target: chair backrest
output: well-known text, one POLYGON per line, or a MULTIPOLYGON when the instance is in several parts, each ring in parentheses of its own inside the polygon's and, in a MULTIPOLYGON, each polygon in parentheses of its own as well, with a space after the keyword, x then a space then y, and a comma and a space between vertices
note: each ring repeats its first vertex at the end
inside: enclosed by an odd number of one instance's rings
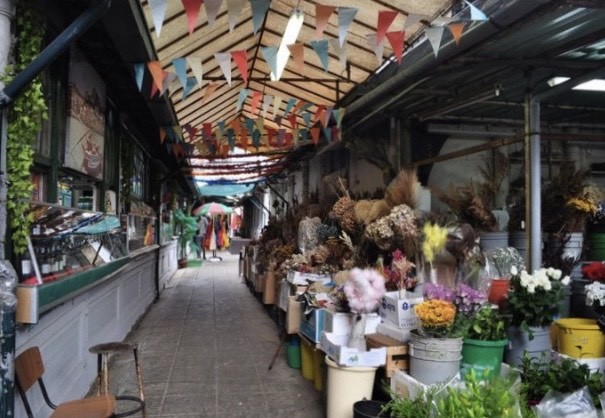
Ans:
POLYGON ((34 346, 26 350, 17 356, 15 360, 15 374, 19 384, 20 389, 24 392, 28 391, 44 373, 44 367, 39 348, 34 346))

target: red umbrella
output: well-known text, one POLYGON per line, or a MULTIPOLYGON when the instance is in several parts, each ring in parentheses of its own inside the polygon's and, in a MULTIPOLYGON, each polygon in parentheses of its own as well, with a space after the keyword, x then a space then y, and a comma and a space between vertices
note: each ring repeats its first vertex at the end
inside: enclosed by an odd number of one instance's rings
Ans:
POLYGON ((232 209, 222 204, 215 202, 211 202, 200 206, 193 210, 193 215, 217 215, 228 214, 232 213, 232 209))

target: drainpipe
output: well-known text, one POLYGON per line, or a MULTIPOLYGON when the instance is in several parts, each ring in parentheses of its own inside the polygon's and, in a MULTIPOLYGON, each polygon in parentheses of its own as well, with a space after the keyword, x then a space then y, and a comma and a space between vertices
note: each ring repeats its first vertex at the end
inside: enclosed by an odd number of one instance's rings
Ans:
MULTIPOLYGON (((77 18, 32 61, 23 71, 16 75, 9 85, 0 89, 0 256, 0 414, 1 418, 14 418, 14 373, 15 331, 16 327, 15 316, 17 301, 14 291, 18 280, 17 275, 9 260, 5 260, 6 214, 7 186, 6 167, 7 135, 7 115, 8 107, 14 98, 45 68, 58 57, 77 39, 81 36, 108 11, 112 0, 101 0, 77 18)), ((11 29, 11 21, 14 15, 14 0, 0 0, 0 58, 0 65, 5 65, 10 49, 11 29)), ((0 73, 4 68, 0 66, 0 73)))
POLYGON ((395 92, 401 92, 403 84, 411 78, 428 72, 444 62, 462 53, 514 23, 536 9, 552 1, 550 0, 539 0, 533 1, 518 0, 492 13, 489 19, 480 23, 475 23, 462 37, 458 46, 453 40, 441 46, 436 58, 426 40, 411 51, 409 56, 404 61, 403 68, 390 78, 346 107, 348 118, 358 111, 364 111, 363 121, 368 119, 396 100, 400 96, 396 93, 394 99, 389 97, 395 92), (367 108, 380 99, 384 101, 374 109, 367 108))

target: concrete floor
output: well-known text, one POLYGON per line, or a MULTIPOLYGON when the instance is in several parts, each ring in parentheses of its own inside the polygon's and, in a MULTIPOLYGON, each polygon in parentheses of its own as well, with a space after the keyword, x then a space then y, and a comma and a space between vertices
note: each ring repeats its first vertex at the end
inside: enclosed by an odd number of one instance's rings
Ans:
MULTIPOLYGON (((157 301, 126 340, 138 343, 144 383, 147 417, 265 417, 312 418, 325 416, 324 395, 315 389, 312 382, 304 379, 298 369, 289 368, 286 361, 286 351, 283 347, 272 369, 267 369, 279 344, 277 324, 268 316, 266 308, 251 293, 238 273, 238 256, 220 252, 221 262, 204 262, 202 267, 179 269, 157 301)), ((136 394, 137 390, 132 353, 115 355, 110 367, 110 391, 115 394, 136 394)))

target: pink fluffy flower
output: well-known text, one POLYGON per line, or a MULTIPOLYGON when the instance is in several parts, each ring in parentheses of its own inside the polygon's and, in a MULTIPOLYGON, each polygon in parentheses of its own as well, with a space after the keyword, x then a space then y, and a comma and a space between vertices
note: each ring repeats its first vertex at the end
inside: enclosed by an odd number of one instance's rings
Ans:
POLYGON ((363 269, 355 268, 350 272, 350 276, 344 286, 344 291, 352 311, 358 313, 369 313, 374 311, 377 307, 385 293, 385 288, 384 277, 377 271, 373 269, 363 269))

